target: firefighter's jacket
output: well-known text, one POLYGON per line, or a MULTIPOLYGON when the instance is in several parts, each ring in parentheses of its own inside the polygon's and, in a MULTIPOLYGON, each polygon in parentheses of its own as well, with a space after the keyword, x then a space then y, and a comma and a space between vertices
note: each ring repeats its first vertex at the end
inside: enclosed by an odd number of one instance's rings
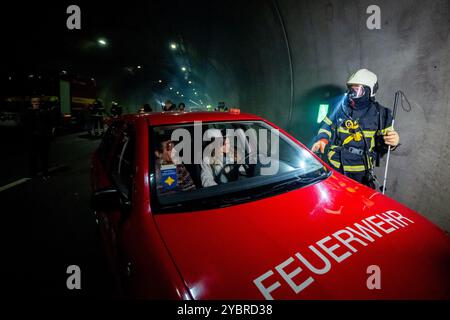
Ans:
POLYGON ((362 108, 352 108, 346 103, 342 103, 333 107, 322 121, 316 140, 327 139, 329 142, 327 146, 327 158, 330 164, 336 169, 342 172, 363 172, 367 169, 373 168, 375 158, 378 152, 381 156, 386 152, 387 148, 381 135, 385 134, 387 130, 392 130, 392 114, 391 110, 386 108, 376 102, 372 101, 362 108))

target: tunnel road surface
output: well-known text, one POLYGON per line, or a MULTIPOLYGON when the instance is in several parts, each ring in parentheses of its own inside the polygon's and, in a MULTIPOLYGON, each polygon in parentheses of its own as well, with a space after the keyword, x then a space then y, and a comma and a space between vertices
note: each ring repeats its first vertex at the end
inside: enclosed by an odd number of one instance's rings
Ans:
POLYGON ((31 179, 28 174, 28 154, 23 139, 8 132, 2 138, 2 168, 0 178, 0 202, 2 237, 2 266, 5 271, 2 286, 3 292, 10 296, 35 298, 42 297, 107 297, 110 290, 108 277, 101 257, 97 240, 95 219, 89 206, 91 192, 89 179, 91 155, 99 143, 100 139, 90 139, 78 133, 57 137, 53 142, 50 154, 50 178, 46 182, 40 177, 31 179), (68 276, 67 267, 71 265, 78 265, 81 271, 81 290, 68 290, 66 283, 68 276))

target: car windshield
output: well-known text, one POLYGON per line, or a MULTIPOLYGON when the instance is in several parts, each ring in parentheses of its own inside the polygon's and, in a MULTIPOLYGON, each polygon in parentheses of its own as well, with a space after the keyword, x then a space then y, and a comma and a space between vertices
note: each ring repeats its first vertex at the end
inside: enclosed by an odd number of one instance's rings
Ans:
POLYGON ((156 212, 175 212, 205 209, 227 206, 277 194, 308 185, 325 178, 331 173, 306 150, 276 129, 261 121, 238 121, 234 122, 196 123, 177 125, 152 127, 150 153, 152 209, 156 212))

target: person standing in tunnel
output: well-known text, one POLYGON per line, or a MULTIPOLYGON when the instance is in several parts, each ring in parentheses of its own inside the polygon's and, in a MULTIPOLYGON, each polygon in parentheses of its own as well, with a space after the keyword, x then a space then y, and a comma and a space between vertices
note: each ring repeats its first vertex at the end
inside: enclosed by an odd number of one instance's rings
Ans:
POLYGON ((166 100, 163 107, 163 111, 172 111, 176 110, 176 105, 170 100, 166 100))
POLYGON ((226 106, 225 107, 225 102, 219 102, 217 107, 216 110, 219 111, 223 112, 228 110, 226 106))
POLYGON ((26 111, 23 117, 23 123, 25 127, 26 139, 29 144, 30 156, 30 169, 31 177, 36 177, 38 174, 40 169, 44 180, 47 180, 49 176, 48 167, 48 160, 50 149, 51 140, 54 132, 56 121, 55 115, 49 110, 42 107, 41 97, 35 96, 30 99, 30 106, 26 111))
POLYGON ((104 121, 103 116, 104 118, 105 109, 103 106, 102 102, 98 99, 96 99, 93 105, 92 109, 93 127, 92 129, 95 136, 102 135, 104 130, 104 121))
POLYGON ((143 106, 143 110, 145 113, 152 112, 152 108, 150 104, 149 103, 145 103, 143 106))
POLYGON ((395 149, 399 144, 399 135, 392 127, 392 111, 379 104, 374 98, 378 88, 378 79, 374 73, 366 69, 360 69, 351 75, 347 82, 348 91, 346 96, 339 104, 334 106, 323 120, 311 150, 315 152, 326 153, 329 164, 335 169, 356 181, 375 189, 376 178, 373 171, 375 163, 379 166, 379 158, 387 152, 388 145, 395 149))
POLYGON ((122 115, 122 108, 117 102, 113 101, 112 104, 110 111, 112 117, 118 117, 122 115))

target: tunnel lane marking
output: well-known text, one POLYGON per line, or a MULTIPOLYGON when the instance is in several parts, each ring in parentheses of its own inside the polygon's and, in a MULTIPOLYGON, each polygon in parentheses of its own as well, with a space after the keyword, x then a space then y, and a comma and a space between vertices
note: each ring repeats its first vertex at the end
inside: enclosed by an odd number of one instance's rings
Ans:
MULTIPOLYGON (((0 192, 2 192, 14 187, 15 187, 26 182, 30 180, 32 180, 32 178, 22 178, 1 187, 0 188, 0 192)), ((48 172, 53 172, 59 169, 65 168, 65 166, 63 165, 57 165, 59 166, 55 166, 49 169, 48 168, 48 172)), ((43 172, 39 172, 40 176, 42 173, 43 172)))
POLYGON ((29 180, 31 180, 31 178, 23 178, 18 180, 17 180, 4 186, 0 187, 0 192, 2 192, 9 189, 26 182, 29 180))

